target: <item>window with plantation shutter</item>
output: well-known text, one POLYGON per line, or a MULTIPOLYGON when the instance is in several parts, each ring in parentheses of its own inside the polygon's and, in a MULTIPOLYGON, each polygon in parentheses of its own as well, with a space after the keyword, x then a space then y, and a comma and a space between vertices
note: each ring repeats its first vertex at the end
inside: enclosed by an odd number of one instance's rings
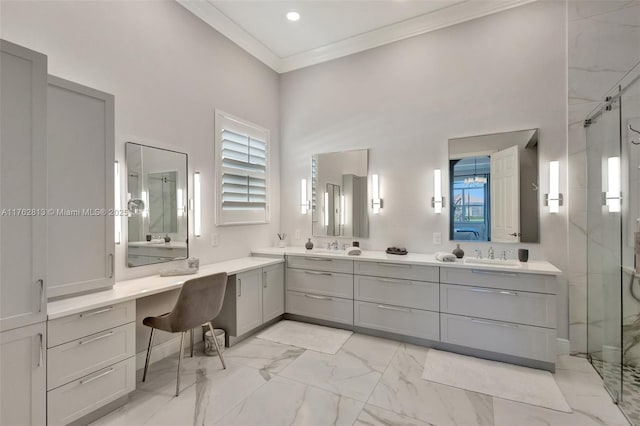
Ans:
POLYGON ((263 223, 268 221, 269 165, 269 130, 216 110, 216 146, 218 186, 217 225, 224 225, 254 223, 263 223))

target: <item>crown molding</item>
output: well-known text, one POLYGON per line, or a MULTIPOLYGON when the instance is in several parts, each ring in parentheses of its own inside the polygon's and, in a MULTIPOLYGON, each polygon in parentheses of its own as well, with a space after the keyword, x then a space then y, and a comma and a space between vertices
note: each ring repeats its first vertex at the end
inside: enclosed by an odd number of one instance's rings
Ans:
POLYGON ((207 0, 177 0, 178 3, 278 73, 284 73, 346 56, 464 22, 527 4, 538 0, 501 0, 479 1, 470 0, 460 3, 403 21, 298 54, 282 58, 277 55, 221 12, 207 0))

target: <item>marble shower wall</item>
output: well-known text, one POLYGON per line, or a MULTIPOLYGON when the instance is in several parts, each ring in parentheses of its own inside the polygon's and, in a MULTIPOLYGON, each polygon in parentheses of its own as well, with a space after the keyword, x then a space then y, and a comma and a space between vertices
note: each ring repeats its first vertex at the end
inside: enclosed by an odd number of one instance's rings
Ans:
POLYGON ((568 10, 568 150, 569 177, 568 181, 569 203, 569 312, 571 353, 583 353, 587 351, 587 176, 586 134, 583 124, 585 117, 598 106, 609 89, 626 75, 640 60, 640 1, 601 0, 597 1, 569 0, 567 4, 568 10))

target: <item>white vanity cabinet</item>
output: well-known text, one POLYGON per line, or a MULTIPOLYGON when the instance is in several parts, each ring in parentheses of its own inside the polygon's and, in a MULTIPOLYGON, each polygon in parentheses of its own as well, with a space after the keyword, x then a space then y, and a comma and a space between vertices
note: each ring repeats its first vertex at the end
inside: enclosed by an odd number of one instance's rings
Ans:
POLYGON ((64 425, 79 419, 105 405, 126 395, 135 389, 135 301, 128 301, 53 319, 48 322, 49 337, 47 347, 47 417, 49 426, 64 425))
POLYGON ((284 296, 285 292, 284 285, 284 268, 283 264, 279 264, 263 268, 262 287, 262 323, 266 322, 278 317, 285 313, 285 300, 284 296))
POLYGON ((287 256, 286 286, 286 313, 353 326, 353 261, 348 260, 309 256, 287 256))
POLYGON ((2 213, 0 217, 0 331, 46 321, 46 215, 46 151, 47 56, 0 39, 0 123, 0 209, 2 213))
POLYGON ((47 283, 48 297, 55 297, 113 286, 114 282, 114 175, 114 97, 106 93, 62 79, 49 76, 47 107, 48 170, 47 189, 49 208, 61 209, 65 212, 48 216, 47 249, 49 277, 47 283))
POLYGON ((262 269, 256 269, 251 271, 241 273, 236 275, 236 305, 237 311, 236 324, 236 335, 239 336, 261 325, 263 321, 263 312, 262 269))
POLYGON ((46 425, 46 352, 45 348, 46 340, 46 323, 38 323, 0 333, 0 425, 46 425))

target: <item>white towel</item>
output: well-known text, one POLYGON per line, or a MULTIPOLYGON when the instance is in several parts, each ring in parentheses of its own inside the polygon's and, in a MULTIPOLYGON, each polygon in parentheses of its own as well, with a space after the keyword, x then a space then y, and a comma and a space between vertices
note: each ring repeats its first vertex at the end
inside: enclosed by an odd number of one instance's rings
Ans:
POLYGON ((434 255, 438 261, 445 262, 455 262, 457 258, 456 257, 456 256, 451 253, 443 252, 438 252, 434 255))

